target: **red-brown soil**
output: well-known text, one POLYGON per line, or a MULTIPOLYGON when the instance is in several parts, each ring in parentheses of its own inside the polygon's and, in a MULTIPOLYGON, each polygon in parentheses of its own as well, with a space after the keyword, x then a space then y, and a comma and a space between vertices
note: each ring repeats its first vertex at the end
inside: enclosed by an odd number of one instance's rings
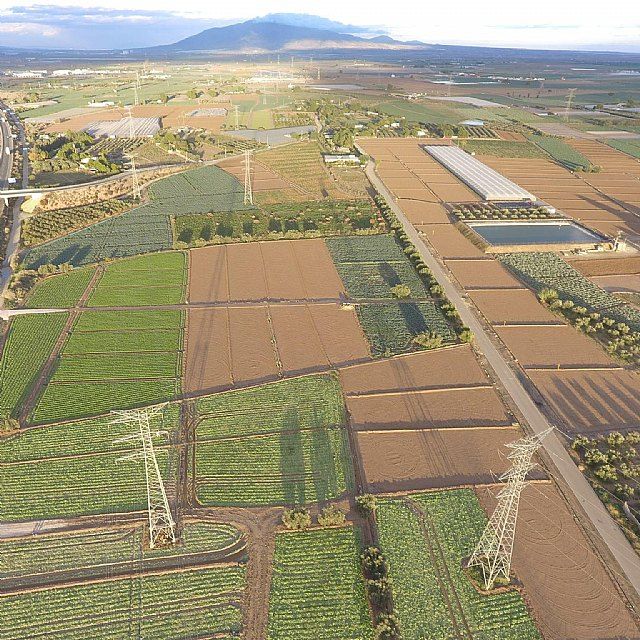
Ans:
POLYGON ((267 296, 266 276, 263 264, 259 243, 249 243, 245 244, 232 244, 226 245, 227 266, 229 282, 229 295, 232 300, 264 300, 267 296))
POLYGON ((409 220, 414 224, 450 223, 450 221, 446 211, 443 206, 437 203, 429 203, 420 201, 408 200, 399 200, 398 204, 409 220))
POLYGON ((572 327, 564 325, 556 326, 522 327, 494 327, 497 333, 520 364, 526 367, 581 367, 600 366, 609 367, 616 366, 614 362, 596 342, 582 334, 572 327))
POLYGON ((505 411, 504 407, 495 390, 491 387, 481 388, 447 389, 407 392, 397 392, 375 395, 347 397, 346 403, 355 428, 361 430, 404 429, 511 425, 512 421, 505 411))
POLYGON ((534 294, 527 290, 500 290, 484 291, 480 290, 470 292, 470 297, 489 322, 494 323, 540 323, 563 324, 562 320, 547 309, 540 303, 534 294))
POLYGON ((640 428, 640 380, 636 374, 624 370, 608 371, 529 371, 528 375, 541 393, 545 401, 562 421, 566 430, 579 433, 605 431, 615 429, 640 428))
POLYGON ((229 301, 229 295, 226 252, 226 246, 222 245, 196 249, 189 251, 189 271, 188 298, 189 302, 208 302, 229 301))
POLYGON ((470 258, 483 257, 490 259, 486 254, 467 239, 453 225, 432 224, 428 225, 416 225, 416 228, 435 250, 439 254, 441 258, 470 258))
POLYGON ((628 274, 640 274, 640 256, 634 256, 632 257, 606 258, 590 259, 581 259, 569 260, 570 264, 584 275, 588 277, 595 276, 623 275, 628 274))
MULTIPOLYGON (((522 494, 513 557, 513 568, 525 587, 525 598, 531 607, 536 621, 546 640, 602 640, 639 639, 640 633, 634 619, 625 606, 625 602, 580 528, 555 486, 550 483, 531 483, 522 494)), ((494 509, 495 501, 487 489, 477 489, 480 500, 488 514, 494 509)), ((499 487, 493 487, 494 494, 499 487)))
POLYGON ((389 391, 486 385, 489 381, 477 362, 469 345, 461 345, 453 348, 420 352, 385 360, 380 360, 340 369, 340 378, 345 394, 352 395, 389 391))
POLYGON ((368 491, 387 492, 413 490, 492 482, 508 468, 505 444, 520 438, 519 429, 491 429, 455 429, 378 433, 357 432, 356 445, 363 469, 368 491))
POLYGON ((524 287, 520 281, 509 273, 504 267, 495 260, 485 259, 481 260, 449 260, 445 263, 461 285, 467 290, 489 288, 523 289, 524 287))
POLYGON ((640 293, 640 274, 632 274, 628 275, 621 275, 601 276, 591 277, 590 280, 602 288, 608 291, 613 292, 640 293))

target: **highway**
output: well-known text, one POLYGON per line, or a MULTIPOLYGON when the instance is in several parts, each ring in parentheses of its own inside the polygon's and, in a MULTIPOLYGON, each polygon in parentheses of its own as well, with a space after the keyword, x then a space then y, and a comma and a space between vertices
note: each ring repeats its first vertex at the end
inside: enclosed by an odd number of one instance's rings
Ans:
MULTIPOLYGON (((374 163, 370 161, 365 170, 371 182, 385 199, 403 226, 405 231, 451 302, 457 310, 462 320, 473 332, 475 342, 534 434, 539 434, 552 426, 536 405, 516 375, 511 363, 498 348, 489 334, 477 310, 453 282, 449 274, 431 252, 430 248, 404 214, 389 191, 376 173, 374 163)), ((636 593, 640 595, 640 560, 632 547, 569 455, 555 430, 543 439, 542 444, 551 472, 574 496, 593 528, 602 539, 636 593)))
MULTIPOLYGON (((6 189, 8 185, 8 180, 11 174, 13 155, 18 152, 23 154, 23 163, 22 176, 12 176, 19 179, 18 187, 26 188, 28 184, 29 167, 28 158, 28 151, 25 146, 26 136, 24 129, 17 116, 11 112, 3 111, 9 107, 0 101, 0 108, 2 112, 0 120, 0 132, 2 139, 0 162, 0 189, 6 189), (14 140, 11 134, 10 120, 18 131, 18 138, 14 140), (10 148, 10 154, 6 154, 6 147, 10 148)), ((0 295, 4 292, 13 272, 11 265, 12 257, 17 253, 19 249, 21 218, 20 213, 21 198, 17 198, 6 205, 0 201, 0 207, 7 206, 11 208, 11 227, 4 260, 0 272, 0 295)), ((2 298, 0 298, 0 308, 2 305, 2 298)), ((0 214, 4 210, 0 208, 0 214)))

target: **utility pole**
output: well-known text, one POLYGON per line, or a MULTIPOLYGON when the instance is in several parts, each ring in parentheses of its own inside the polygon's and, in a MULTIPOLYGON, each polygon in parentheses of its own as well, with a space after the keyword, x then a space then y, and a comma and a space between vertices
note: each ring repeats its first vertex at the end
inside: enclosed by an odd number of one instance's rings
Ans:
POLYGON ((143 460, 145 469, 148 511, 149 537, 149 545, 151 549, 161 546, 170 546, 175 544, 175 523, 168 502, 164 485, 156 457, 152 439, 153 435, 168 435, 166 431, 156 431, 152 433, 150 425, 150 418, 162 415, 167 403, 150 408, 112 411, 114 418, 111 424, 123 424, 130 425, 136 432, 115 441, 115 443, 136 442, 140 445, 140 449, 118 459, 117 461, 143 460))
POLYGON ((245 150, 244 155, 244 166, 245 170, 244 189, 244 205, 254 205, 252 188, 251 171, 251 150, 245 150))
MULTIPOLYGON (((141 200, 141 193, 133 149, 133 145, 128 155, 130 160, 132 172, 132 191, 134 200, 141 200)), ((127 107, 129 124, 129 137, 132 141, 134 137, 134 130, 131 111, 131 106, 127 107)))
POLYGON ((567 97, 567 101, 565 109, 564 117, 565 121, 568 121, 569 117, 569 113, 573 100, 574 97, 577 90, 576 88, 569 89, 569 93, 567 97))
POLYGON ((234 105, 235 119, 235 127, 237 131, 239 128, 239 118, 238 105, 234 105))
POLYGON ((492 589, 497 578, 501 577, 508 581, 510 580, 511 563, 520 496, 526 485, 526 475, 537 465, 532 462, 532 457, 541 445, 541 441, 554 428, 550 428, 537 435, 526 437, 506 445, 511 451, 507 458, 512 461, 512 467, 499 478, 507 483, 497 494, 497 505, 483 532, 481 537, 468 562, 467 567, 479 567, 482 573, 486 591, 492 589))

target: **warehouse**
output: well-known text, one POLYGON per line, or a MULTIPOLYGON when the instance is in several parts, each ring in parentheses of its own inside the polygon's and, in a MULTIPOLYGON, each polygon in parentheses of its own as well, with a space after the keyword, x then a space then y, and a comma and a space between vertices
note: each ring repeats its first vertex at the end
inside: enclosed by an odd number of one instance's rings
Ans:
POLYGON ((153 137, 161 128, 161 123, 160 118, 155 117, 143 118, 131 118, 127 117, 116 121, 100 121, 91 123, 83 129, 94 138, 106 137, 113 138, 148 137, 153 137))
POLYGON ((535 201, 536 197, 503 176, 458 147, 445 145, 424 145, 425 151, 443 165, 463 182, 481 196, 485 201, 535 201))

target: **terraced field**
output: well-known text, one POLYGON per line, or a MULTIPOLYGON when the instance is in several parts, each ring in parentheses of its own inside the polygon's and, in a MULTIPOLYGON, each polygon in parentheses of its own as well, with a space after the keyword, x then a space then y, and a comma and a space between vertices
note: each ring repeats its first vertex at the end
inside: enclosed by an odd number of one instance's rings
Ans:
POLYGON ((87 311, 79 315, 56 363, 52 375, 33 412, 32 421, 36 423, 66 420, 105 413, 115 408, 127 408, 169 400, 179 395, 181 387, 182 335, 185 315, 179 311, 87 311))
POLYGON ((489 596, 478 594, 461 569, 463 557, 469 556, 482 531, 487 520, 472 490, 463 489, 410 495, 405 498, 382 499, 378 508, 377 519, 381 548, 388 558, 394 586, 394 599, 405 640, 431 639, 444 640, 454 637, 490 638, 494 640, 539 640, 541 637, 528 613, 520 594, 516 590, 489 596))
POLYGON ((277 534, 272 582, 269 607, 268 640, 314 640, 321 637, 325 640, 364 640, 372 637, 372 626, 365 598, 364 583, 360 567, 359 557, 361 544, 358 531, 350 527, 343 528, 277 534))
POLYGON ((197 498, 202 504, 219 505, 303 504, 337 497, 353 485, 345 427, 345 416, 338 380, 331 375, 296 378, 247 390, 229 392, 201 398, 197 403, 199 421, 196 432, 194 483, 197 498))

